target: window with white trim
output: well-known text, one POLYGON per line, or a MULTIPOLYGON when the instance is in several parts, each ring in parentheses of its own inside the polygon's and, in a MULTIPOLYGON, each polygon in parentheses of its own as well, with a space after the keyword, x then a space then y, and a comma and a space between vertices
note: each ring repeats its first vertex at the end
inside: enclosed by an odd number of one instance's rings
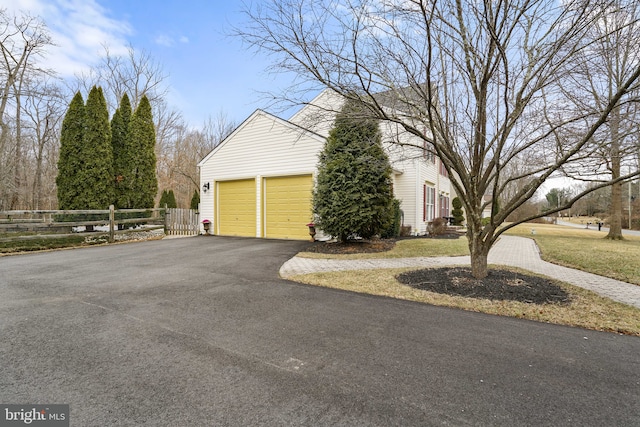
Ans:
POLYGON ((423 189, 423 199, 424 203, 423 208, 423 221, 428 222, 432 221, 435 217, 435 202, 436 194, 435 187, 428 184, 424 184, 423 189))

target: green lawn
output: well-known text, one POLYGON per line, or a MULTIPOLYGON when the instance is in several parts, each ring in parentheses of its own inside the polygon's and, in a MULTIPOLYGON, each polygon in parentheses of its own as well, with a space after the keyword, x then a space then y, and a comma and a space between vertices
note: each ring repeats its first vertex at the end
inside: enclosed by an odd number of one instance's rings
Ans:
POLYGON ((631 283, 640 285, 640 238, 631 236, 622 241, 615 241, 604 239, 606 233, 589 230, 555 225, 537 224, 521 224, 508 231, 507 234, 534 238, 541 251, 542 258, 547 261, 564 266, 576 268, 581 270, 631 283), (535 229, 535 236, 530 232, 535 229))

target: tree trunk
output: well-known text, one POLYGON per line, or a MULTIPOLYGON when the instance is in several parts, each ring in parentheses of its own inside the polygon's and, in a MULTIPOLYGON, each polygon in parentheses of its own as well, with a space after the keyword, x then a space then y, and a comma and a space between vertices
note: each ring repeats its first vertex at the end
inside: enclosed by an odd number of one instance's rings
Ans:
POLYGON ((475 253, 471 253, 471 264, 472 274, 474 278, 478 279, 482 279, 488 276, 488 272, 487 261, 488 255, 488 251, 484 250, 480 250, 475 253))
POLYGON ((467 235, 470 253, 471 262, 472 276, 477 279, 484 279, 488 274, 487 260, 490 247, 488 243, 483 240, 482 235, 482 225, 480 221, 478 221, 474 224, 468 224, 468 228, 467 235))
MULTIPOLYGON (((617 183, 612 185, 611 190, 611 194, 610 225, 609 232, 606 237, 607 239, 616 240, 623 240, 622 231, 622 182, 617 183)), ((614 178, 619 176, 619 172, 618 175, 614 175, 614 178)))
MULTIPOLYGON (((613 240, 622 240, 622 181, 612 185, 611 190, 611 196, 609 233, 605 238, 613 240)), ((618 138, 617 120, 617 115, 613 113, 611 123, 612 138, 611 147, 611 165, 612 179, 615 180, 621 176, 621 165, 620 144, 618 138)))
POLYGON ((21 205, 22 181, 22 163, 23 165, 22 155, 23 147, 22 149, 21 115, 21 93, 20 95, 21 85, 16 90, 15 100, 16 104, 16 114, 15 121, 16 125, 15 134, 14 169, 13 186, 13 193, 10 202, 10 209, 18 209, 25 206, 21 205))
POLYGON ((38 137, 38 149, 36 159, 35 175, 33 183, 32 192, 32 209, 42 209, 41 205, 42 193, 42 186, 43 164, 43 155, 44 143, 38 137))

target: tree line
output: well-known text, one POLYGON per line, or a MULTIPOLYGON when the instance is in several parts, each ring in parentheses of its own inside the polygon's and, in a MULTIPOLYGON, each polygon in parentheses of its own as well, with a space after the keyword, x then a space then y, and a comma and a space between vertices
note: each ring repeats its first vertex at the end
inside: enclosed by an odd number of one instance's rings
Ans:
MULTIPOLYGON (((39 63, 55 44, 44 21, 38 17, 23 13, 12 14, 0 8, 0 129, 0 210, 19 209, 58 209, 56 178, 59 174, 58 168, 61 146, 60 142, 63 119, 76 93, 90 94, 94 86, 101 89, 109 116, 114 117, 126 93, 133 113, 145 97, 151 108, 156 139, 155 147, 157 190, 153 200, 158 201, 163 190, 173 190, 179 207, 188 207, 199 188, 199 179, 196 165, 209 151, 234 129, 235 124, 221 111, 196 128, 187 122, 180 112, 167 103, 168 86, 163 68, 146 52, 129 46, 125 55, 114 55, 106 45, 99 64, 71 78, 62 78, 53 70, 43 68, 39 63)), ((114 179, 125 175, 114 171, 114 179)), ((118 187, 127 187, 127 183, 120 181, 118 187)), ((119 203, 130 204, 132 200, 119 203)))

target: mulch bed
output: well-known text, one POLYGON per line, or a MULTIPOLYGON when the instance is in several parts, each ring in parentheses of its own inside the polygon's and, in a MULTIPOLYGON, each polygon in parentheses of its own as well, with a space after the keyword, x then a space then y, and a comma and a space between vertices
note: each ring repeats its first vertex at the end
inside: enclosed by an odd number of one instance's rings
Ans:
POLYGON ((424 269, 400 274, 397 278, 400 282, 414 288, 449 295, 494 300, 516 301, 533 304, 557 304, 566 305, 570 303, 570 295, 551 280, 536 276, 528 275, 507 270, 491 269, 485 279, 475 279, 471 274, 471 269, 464 267, 445 267, 447 268, 424 269))
MULTIPOLYGON (((424 269, 400 274, 397 278, 400 282, 414 288, 448 295, 482 299, 516 301, 533 304, 570 304, 570 295, 553 281, 542 277, 493 268, 485 279, 475 279, 471 274, 471 269, 466 267, 445 267, 441 268, 424 269)), ((374 239, 370 240, 356 240, 343 243, 330 242, 315 242, 304 251, 317 253, 332 254, 374 253, 389 251, 395 246, 396 240, 392 239, 374 239)), ((458 238, 460 234, 450 234, 434 238, 458 238)))
POLYGON ((304 250, 307 252, 330 254, 336 255, 337 254, 373 253, 383 252, 391 250, 395 245, 396 241, 392 239, 375 239, 371 240, 354 240, 342 243, 334 242, 315 242, 304 250))
POLYGON ((347 242, 315 242, 304 250, 307 252, 329 254, 335 255, 344 254, 369 253, 375 253, 389 251, 395 246, 397 240, 402 239, 457 239, 461 237, 461 234, 456 232, 450 232, 435 236, 422 236, 402 237, 398 239, 391 239, 351 240, 347 242))

